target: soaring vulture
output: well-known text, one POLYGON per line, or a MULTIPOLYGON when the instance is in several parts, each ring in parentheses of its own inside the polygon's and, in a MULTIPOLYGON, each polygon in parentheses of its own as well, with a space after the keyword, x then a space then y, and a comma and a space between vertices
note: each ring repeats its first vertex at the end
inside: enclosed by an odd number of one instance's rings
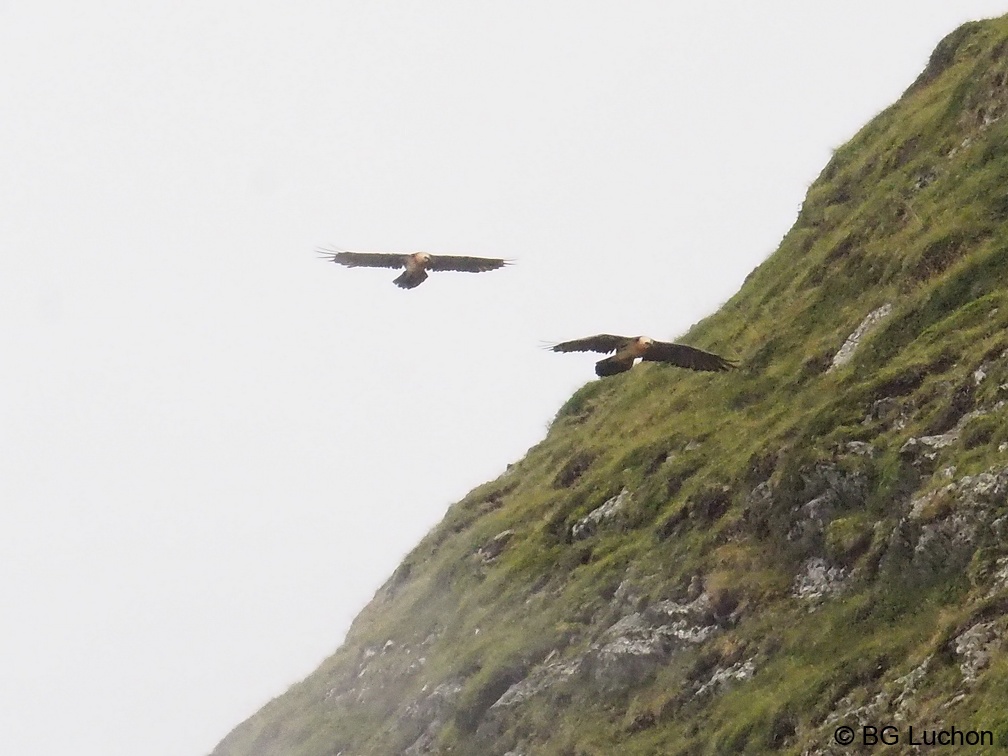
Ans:
POLYGON ((392 282, 404 289, 412 289, 421 284, 428 276, 428 271, 484 272, 499 269, 511 262, 503 259, 466 256, 438 255, 422 252, 402 254, 375 253, 320 249, 319 253, 327 260, 350 267, 372 267, 396 269, 406 268, 404 272, 392 282))
POLYGON ((697 371, 728 371, 736 365, 721 356, 685 345, 659 341, 644 336, 629 337, 606 334, 600 334, 591 337, 559 343, 550 347, 555 352, 581 352, 616 353, 596 363, 596 374, 601 377, 614 375, 631 369, 638 357, 646 361, 662 362, 697 371))

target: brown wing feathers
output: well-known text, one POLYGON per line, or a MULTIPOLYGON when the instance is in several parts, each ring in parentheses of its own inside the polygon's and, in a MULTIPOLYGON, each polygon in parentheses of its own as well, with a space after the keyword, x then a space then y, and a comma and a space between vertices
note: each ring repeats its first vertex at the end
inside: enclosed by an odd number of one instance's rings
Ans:
POLYGON ((349 267, 372 267, 397 269, 406 267, 406 255, 396 254, 358 252, 353 252, 342 250, 318 249, 319 254, 325 259, 349 267))
POLYGON ((507 260, 495 258, 485 258, 469 256, 439 255, 431 255, 426 267, 432 271, 481 272, 496 270, 510 264, 507 260))
POLYGON ((686 345, 666 342, 653 341, 647 348, 641 359, 645 361, 664 362, 688 369, 700 371, 726 371, 734 368, 734 364, 721 356, 686 345))
POLYGON ((550 347, 553 352, 593 352, 604 353, 615 352, 633 340, 633 338, 608 334, 600 334, 590 337, 559 343, 550 347))

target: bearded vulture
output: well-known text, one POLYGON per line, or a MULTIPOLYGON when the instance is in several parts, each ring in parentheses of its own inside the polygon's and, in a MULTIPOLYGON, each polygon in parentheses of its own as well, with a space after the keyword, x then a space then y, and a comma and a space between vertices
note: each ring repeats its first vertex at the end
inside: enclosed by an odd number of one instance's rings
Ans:
POLYGON ((596 374, 602 378, 630 370, 638 357, 645 361, 662 362, 697 371, 726 371, 734 368, 735 364, 718 355, 685 345, 659 341, 644 336, 628 337, 606 334, 601 334, 590 337, 559 343, 550 347, 553 352, 581 352, 616 353, 596 363, 596 374))
POLYGON ((405 268, 404 272, 392 282, 403 289, 412 289, 421 284, 428 276, 428 271, 484 272, 498 269, 512 262, 503 259, 466 256, 438 255, 422 252, 402 254, 375 253, 320 249, 319 253, 324 259, 350 267, 371 267, 397 269, 405 268))

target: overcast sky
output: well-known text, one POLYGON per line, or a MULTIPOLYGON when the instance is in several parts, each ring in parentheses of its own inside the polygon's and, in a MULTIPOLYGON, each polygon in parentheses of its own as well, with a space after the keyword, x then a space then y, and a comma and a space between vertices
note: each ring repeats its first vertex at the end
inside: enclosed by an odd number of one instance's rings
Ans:
POLYGON ((938 40, 963 21, 1008 12, 1006 0, 885 0, 671 3, 489 2, 62 2, 0 0, 0 744, 18 755, 172 756, 206 753, 236 724, 310 671, 338 646, 352 618, 449 504, 523 455, 572 391, 592 377, 593 356, 547 354, 539 343, 607 332, 674 338, 727 299, 791 226, 807 187, 837 147, 913 82, 938 40), (393 271, 345 269, 316 259, 314 249, 325 244, 374 251, 425 251, 515 258, 517 265, 489 274, 435 274, 416 291, 397 290, 393 271))

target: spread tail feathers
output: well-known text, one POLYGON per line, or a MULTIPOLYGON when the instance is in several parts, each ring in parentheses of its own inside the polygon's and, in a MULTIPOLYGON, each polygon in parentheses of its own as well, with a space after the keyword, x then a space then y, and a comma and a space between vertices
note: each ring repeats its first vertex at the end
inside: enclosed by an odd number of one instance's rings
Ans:
POLYGON ((618 359, 614 356, 597 362, 595 368, 596 374, 600 377, 605 377, 617 374, 629 370, 633 364, 633 359, 618 359))
POLYGON ((422 269, 417 270, 407 270, 396 278, 393 283, 403 289, 412 289, 421 284, 428 276, 427 272, 422 269))

